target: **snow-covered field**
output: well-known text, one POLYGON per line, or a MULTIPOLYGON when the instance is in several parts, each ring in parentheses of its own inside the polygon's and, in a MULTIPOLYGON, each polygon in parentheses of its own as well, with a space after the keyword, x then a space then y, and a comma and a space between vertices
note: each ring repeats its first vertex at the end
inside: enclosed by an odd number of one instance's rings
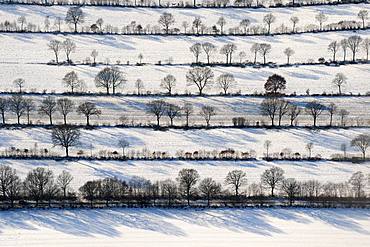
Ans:
MULTIPOLYGON (((348 79, 347 83, 342 89, 342 93, 364 94, 370 91, 370 84, 367 79, 370 78, 370 66, 366 64, 358 65, 348 65, 337 67, 321 65, 313 66, 306 66, 279 68, 263 68, 257 69, 253 68, 217 67, 212 68, 216 77, 223 73, 232 73, 236 80, 236 85, 229 90, 233 93, 238 92, 245 94, 260 93, 264 92, 264 84, 269 76, 276 73, 282 76, 287 80, 286 93, 306 94, 308 88, 311 94, 332 93, 337 93, 338 89, 331 83, 337 73, 342 73, 346 75, 348 79)), ((95 92, 104 91, 95 87, 94 79, 98 72, 105 67, 103 65, 95 67, 87 66, 51 66, 39 64, 0 64, 1 73, 0 74, 0 91, 17 91, 12 82, 18 78, 23 78, 27 81, 23 90, 30 91, 64 92, 69 90, 62 83, 63 76, 71 71, 75 71, 79 76, 85 82, 87 91, 95 92)), ((173 93, 184 93, 187 91, 196 94, 198 90, 192 86, 188 86, 186 80, 186 73, 190 68, 187 66, 163 66, 147 65, 145 66, 123 66, 119 68, 124 72, 127 81, 124 87, 118 91, 128 93, 138 93, 135 85, 136 79, 142 79, 145 88, 141 92, 164 93, 164 89, 160 87, 161 81, 166 75, 171 74, 178 78, 173 93)), ((215 83, 204 91, 206 93, 220 93, 221 89, 215 83)))
MULTIPOLYGON (((277 130, 255 129, 230 129, 190 130, 186 131, 182 130, 154 131, 151 129, 130 128, 126 129, 112 128, 101 128, 93 130, 81 130, 81 144, 73 150, 83 150, 89 155, 91 150, 95 153, 100 150, 120 151, 118 143, 119 139, 124 138, 131 144, 127 151, 140 151, 145 148, 151 151, 160 151, 175 155, 177 151, 182 151, 189 152, 202 150, 211 151, 216 150, 220 151, 228 148, 232 148, 239 151, 244 151, 255 150, 258 157, 262 157, 264 153, 264 141, 269 140, 273 143, 269 153, 280 152, 286 148, 293 152, 298 152, 303 155, 307 155, 306 144, 312 142, 314 146, 312 153, 313 157, 319 154, 325 157, 330 157, 331 155, 341 153, 340 148, 341 144, 347 144, 349 153, 356 154, 355 149, 350 147, 350 143, 351 139, 360 134, 370 134, 370 129, 366 128, 346 129, 315 130, 295 129, 277 130)), ((27 148, 33 150, 36 143, 38 149, 46 148, 63 155, 63 150, 58 147, 52 147, 51 136, 51 131, 41 128, 26 128, 24 129, 0 129, 0 135, 2 139, 0 146, 2 151, 13 146, 19 148, 27 148)))
POLYGON ((212 210, 182 210, 160 209, 107 209, 105 210, 44 210, 0 212, 0 240, 2 246, 115 246, 188 246, 193 245, 205 247, 230 246, 285 246, 346 247, 350 246, 365 247, 370 246, 370 211, 365 209, 244 209, 228 210, 224 209, 212 210))
MULTIPOLYGON (((333 41, 339 41, 354 35, 359 35, 363 38, 369 37, 370 30, 327 33, 323 34, 317 33, 310 34, 252 37, 186 37, 182 36, 178 37, 160 36, 151 35, 147 36, 123 36, 101 35, 64 35, 42 34, 23 34, 19 33, 9 34, 0 34, 0 40, 3 46, 8 48, 0 50, 0 63, 46 63, 55 58, 51 50, 48 50, 47 44, 50 40, 55 39, 63 40, 68 37, 76 43, 76 52, 71 55, 71 59, 76 62, 81 62, 91 55, 93 48, 99 52, 97 62, 103 62, 108 58, 110 62, 114 64, 117 60, 124 64, 128 61, 132 64, 139 62, 138 56, 140 53, 144 56, 142 62, 147 63, 156 63, 161 60, 163 64, 171 57, 174 63, 189 63, 194 62, 194 58, 188 48, 196 42, 211 42, 219 48, 228 43, 232 42, 239 48, 233 57, 237 61, 239 61, 236 54, 241 51, 247 52, 247 60, 253 61, 254 56, 250 51, 252 44, 256 42, 260 43, 264 42, 272 45, 271 53, 267 57, 267 61, 272 61, 278 63, 286 63, 286 57, 283 52, 288 46, 295 51, 295 55, 291 57, 291 63, 300 62, 306 62, 311 59, 317 61, 320 57, 324 57, 328 59, 332 59, 332 54, 327 51, 327 46, 333 41)), ((211 61, 216 61, 223 62, 226 57, 217 52, 211 57, 211 61)), ((358 55, 358 58, 365 58, 365 53, 361 50, 358 55)), ((199 60, 205 62, 206 58, 203 53, 199 60)), ((342 53, 338 51, 338 58, 342 58, 342 53)), ((262 62, 262 58, 259 56, 257 61, 262 62)), ((64 53, 60 59, 65 60, 64 53)))
MULTIPOLYGON (((351 4, 333 7, 331 6, 315 6, 295 8, 248 9, 166 9, 130 8, 102 7, 81 7, 86 16, 83 26, 89 27, 93 24, 101 17, 104 21, 103 27, 108 24, 121 28, 129 24, 134 21, 144 27, 149 24, 152 25, 159 25, 157 22, 161 14, 165 12, 172 14, 176 21, 173 26, 178 28, 183 31, 182 24, 185 21, 191 24, 195 17, 199 17, 206 26, 211 26, 215 25, 220 17, 224 17, 226 21, 225 30, 233 27, 237 27, 242 19, 249 19, 252 25, 263 25, 263 18, 266 14, 271 13, 276 16, 276 20, 273 25, 273 29, 279 27, 283 24, 291 29, 290 17, 295 16, 300 19, 297 28, 302 29, 309 24, 318 24, 314 17, 321 12, 328 16, 326 24, 331 23, 336 23, 342 21, 360 21, 357 15, 360 10, 370 10, 369 4, 351 4)), ((44 31, 44 20, 48 16, 51 23, 51 28, 53 29, 54 20, 58 17, 64 20, 69 6, 56 6, 50 7, 9 5, 11 6, 2 6, 0 13, 1 19, 11 21, 15 20, 20 16, 25 16, 28 21, 39 26, 44 31)), ((62 30, 70 31, 68 25, 62 23, 62 30)))

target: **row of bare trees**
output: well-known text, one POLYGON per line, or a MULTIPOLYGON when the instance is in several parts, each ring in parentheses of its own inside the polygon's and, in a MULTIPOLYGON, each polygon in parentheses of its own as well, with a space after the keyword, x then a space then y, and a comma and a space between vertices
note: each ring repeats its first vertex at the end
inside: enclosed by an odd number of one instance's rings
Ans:
POLYGON ((56 177, 51 170, 41 167, 30 170, 23 180, 19 177, 16 170, 3 164, 0 168, 0 199, 5 206, 7 202, 10 208, 28 206, 24 200, 35 203, 35 207, 46 202, 49 207, 53 205, 76 205, 87 200, 92 208, 96 202, 104 202, 107 207, 111 206, 118 202, 125 203, 119 205, 129 205, 176 206, 185 205, 189 206, 204 205, 209 206, 213 205, 223 206, 230 202, 236 202, 255 197, 267 197, 271 199, 278 199, 287 198, 291 207, 297 198, 306 199, 319 198, 365 198, 367 195, 365 191, 368 182, 365 174, 358 172, 353 173, 349 180, 344 182, 330 182, 322 183, 316 180, 300 181, 293 178, 286 178, 284 170, 278 167, 271 167, 262 173, 259 182, 247 183, 247 173, 241 170, 235 170, 228 172, 222 184, 211 177, 201 178, 197 170, 185 168, 179 171, 175 180, 169 179, 158 181, 151 181, 142 177, 135 176, 127 180, 122 180, 115 177, 108 177, 101 179, 86 181, 76 192, 72 187, 73 175, 64 170, 56 177))

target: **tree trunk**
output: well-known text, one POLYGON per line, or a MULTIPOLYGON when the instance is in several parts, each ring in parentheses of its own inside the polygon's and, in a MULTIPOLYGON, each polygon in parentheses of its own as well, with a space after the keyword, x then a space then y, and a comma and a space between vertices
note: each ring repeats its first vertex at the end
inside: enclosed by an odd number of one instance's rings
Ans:
POLYGON ((66 157, 69 157, 69 147, 67 147, 69 146, 65 147, 66 157))
POLYGON ((50 113, 49 118, 50 125, 53 125, 52 118, 52 113, 51 115, 50 113))
POLYGON ((89 115, 87 115, 86 118, 87 122, 86 125, 89 126, 90 125, 89 120, 89 115))
POLYGON ((3 112, 1 113, 2 117, 2 123, 5 124, 6 123, 5 120, 5 112, 3 112))

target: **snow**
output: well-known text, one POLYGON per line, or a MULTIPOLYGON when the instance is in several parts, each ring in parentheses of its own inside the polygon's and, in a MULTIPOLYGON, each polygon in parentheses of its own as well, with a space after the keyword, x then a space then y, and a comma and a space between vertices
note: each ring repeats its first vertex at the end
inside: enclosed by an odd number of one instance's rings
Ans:
POLYGON ((365 209, 242 209, 228 210, 224 209, 202 210, 148 209, 106 209, 102 210, 27 210, 0 212, 0 240, 3 246, 73 246, 188 246, 196 243, 197 246, 269 246, 273 245, 284 246, 345 247, 352 245, 359 247, 370 246, 370 211, 365 209))

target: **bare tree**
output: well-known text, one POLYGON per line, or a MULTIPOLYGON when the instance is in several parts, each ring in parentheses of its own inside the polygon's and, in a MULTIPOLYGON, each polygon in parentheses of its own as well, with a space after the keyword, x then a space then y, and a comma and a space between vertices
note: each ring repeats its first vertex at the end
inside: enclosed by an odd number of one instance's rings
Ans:
POLYGON ((40 115, 45 115, 49 117, 49 122, 51 126, 53 123, 52 118, 53 114, 57 111, 57 104, 55 98, 48 96, 42 100, 41 104, 39 107, 38 111, 40 115))
POLYGON ((90 124, 90 118, 93 116, 98 116, 98 118, 101 114, 101 110, 97 109, 96 104, 91 102, 85 102, 83 103, 82 103, 78 106, 77 111, 78 114, 83 115, 86 117, 86 125, 89 126, 90 124))
POLYGON ((225 95, 227 94, 229 89, 235 86, 236 82, 234 77, 233 74, 229 73, 223 73, 217 78, 217 82, 218 86, 223 92, 225 95))
POLYGON ((235 45, 231 43, 225 45, 221 48, 220 53, 226 56, 226 64, 231 64, 232 62, 232 55, 237 49, 236 45, 235 45))
POLYGON ((306 104, 305 108, 306 112, 312 116, 313 120, 313 126, 316 127, 317 118, 321 115, 326 108, 326 107, 317 101, 314 100, 306 104))
POLYGON ((135 83, 135 86, 137 90, 137 94, 140 95, 141 95, 142 91, 142 89, 143 91, 145 87, 143 81, 141 79, 137 79, 135 83))
POLYGON ((160 20, 159 18, 158 22, 164 29, 166 34, 168 34, 171 26, 175 23, 175 20, 172 14, 170 13, 165 12, 160 16, 160 20))
POLYGON ((7 98, 0 98, 0 113, 2 117, 2 124, 5 124, 6 122, 5 113, 9 108, 9 99, 7 98))
POLYGON ((299 20, 299 18, 295 16, 292 16, 290 19, 290 20, 292 23, 293 24, 292 31, 294 34, 296 31, 296 25, 298 24, 299 20))
POLYGON ((170 119, 170 124, 171 128, 173 126, 173 122, 174 118, 182 116, 181 115, 181 108, 179 106, 172 104, 167 104, 166 109, 166 113, 167 115, 170 119))
POLYGON ((22 88, 23 88, 25 84, 25 80, 22 78, 18 78, 14 80, 13 83, 19 90, 19 93, 22 93, 22 88))
POLYGON ((77 25, 80 24, 84 23, 84 21, 85 15, 80 7, 72 7, 68 9, 65 19, 65 22, 69 24, 73 24, 74 26, 74 32, 77 32, 77 25))
POLYGON ((329 126, 332 126, 333 120, 333 116, 337 111, 337 107, 334 103, 330 103, 327 109, 330 116, 330 119, 329 126))
POLYGON ((205 197, 207 200, 207 205, 209 208, 210 204, 210 201, 215 197, 220 194, 221 190, 221 185, 222 184, 218 183, 211 178, 206 178, 202 180, 201 180, 199 184, 198 189, 200 191, 201 195, 205 197))
POLYGON ((209 42, 206 42, 202 44, 202 47, 206 55, 207 59, 207 64, 210 64, 210 57, 216 50, 216 46, 209 42))
POLYGON ((73 176, 67 171, 63 170, 61 174, 58 175, 57 180, 57 185, 59 186, 63 193, 63 198, 66 199, 68 190, 68 188, 73 179, 73 176))
POLYGON ((224 26, 226 25, 226 21, 224 17, 220 17, 217 22, 217 23, 220 27, 221 32, 221 36, 223 34, 224 26))
POLYGON ((360 198, 364 196, 365 194, 364 189, 366 186, 366 180, 365 175, 361 172, 360 171, 352 174, 351 178, 349 180, 350 185, 352 186, 352 190, 357 198, 360 198))
POLYGON ((192 27, 196 29, 196 34, 199 34, 200 28, 203 24, 201 19, 199 18, 201 17, 195 17, 195 18, 192 24, 194 26, 192 27))
POLYGON ((76 90, 82 90, 84 87, 84 81, 80 79, 75 71, 71 71, 64 76, 62 80, 63 84, 68 88, 70 88, 71 92, 71 93, 75 93, 76 90))
POLYGON ((266 158, 269 159, 269 152, 272 145, 272 142, 270 140, 266 140, 264 143, 264 146, 266 150, 266 158))
POLYGON ((202 45, 200 43, 196 43, 194 44, 189 48, 190 50, 193 54, 195 58, 195 63, 199 63, 199 57, 202 51, 202 45))
POLYGON ((118 142, 118 146, 122 149, 122 157, 125 157, 125 149, 129 147, 130 145, 130 143, 125 139, 127 138, 120 138, 118 142))
POLYGON ((12 208, 13 206, 14 208, 14 202, 17 197, 19 197, 22 187, 21 181, 19 177, 17 176, 16 171, 16 170, 11 168, 11 167, 5 165, 1 165, 3 166, 0 166, 0 189, 2 196, 3 200, 9 200, 12 208))
POLYGON ((284 51, 284 53, 287 57, 287 64, 290 64, 290 57, 294 55, 295 53, 293 49, 291 48, 286 48, 284 51))
POLYGON ((239 26, 243 29, 243 32, 246 36, 247 32, 247 29, 250 24, 250 20, 248 19, 242 19, 240 22, 239 26))
POLYGON ((308 153, 308 158, 311 159, 312 155, 312 150, 314 146, 315 145, 311 142, 309 143, 307 143, 305 148, 307 149, 308 153))
POLYGON ((62 41, 61 43, 59 40, 50 40, 48 44, 49 49, 53 51, 55 56, 56 63, 58 64, 59 62, 59 54, 63 47, 62 41))
POLYGON ((160 86, 166 90, 169 95, 172 95, 172 92, 174 88, 176 85, 176 79, 173 75, 169 74, 165 76, 161 81, 161 82, 160 86))
POLYGON ((93 59, 93 63, 95 66, 96 62, 96 58, 97 58, 99 53, 94 49, 91 54, 91 56, 93 59))
POLYGON ((264 86, 265 89, 267 94, 277 95, 281 93, 281 91, 285 90, 286 88, 286 82, 285 78, 279 75, 275 74, 271 75, 273 76, 269 76, 264 86))
POLYGON ((38 206, 39 201, 44 199, 45 198, 46 190, 49 184, 53 182, 54 178, 53 174, 51 170, 40 167, 39 167, 32 170, 28 173, 24 182, 24 188, 26 192, 30 197, 36 201, 36 206, 38 206))
POLYGON ((243 51, 240 51, 238 54, 239 59, 239 63, 242 64, 243 63, 245 58, 246 58, 247 54, 243 51))
POLYGON ((283 182, 284 178, 284 170, 278 167, 272 167, 272 168, 265 170, 261 176, 261 183, 265 186, 269 187, 271 190, 271 196, 274 197, 274 192, 275 188, 281 184, 283 182))
POLYGON ((276 17, 271 13, 268 13, 268 14, 264 16, 263 21, 267 26, 268 27, 267 34, 270 34, 271 28, 271 24, 275 22, 276 21, 276 17))
POLYGON ((163 196, 167 198, 168 206, 171 206, 174 199, 176 198, 178 189, 176 183, 173 181, 169 179, 165 180, 160 182, 161 192, 163 196))
POLYGON ((63 126, 58 126, 52 129, 52 141, 54 146, 62 146, 65 150, 66 157, 69 157, 69 148, 75 146, 79 144, 80 134, 80 130, 74 127, 66 125, 61 125, 63 126))
POLYGON ((290 121, 290 125, 293 126, 294 122, 300 114, 301 113, 301 109, 298 106, 291 103, 290 103, 288 107, 288 113, 290 121))
POLYGON ((194 169, 183 169, 179 171, 178 175, 177 180, 179 183, 179 189, 182 190, 185 195, 186 195, 187 201, 188 206, 190 206, 190 199, 194 193, 194 187, 198 181, 200 176, 199 176, 198 172, 194 169))
POLYGON ((25 100, 24 98, 25 110, 27 117, 27 123, 28 125, 31 124, 30 117, 31 112, 35 110, 36 108, 34 101, 30 98, 26 98, 25 100))
POLYGON ((260 45, 259 43, 259 48, 258 52, 262 55, 263 59, 263 64, 266 64, 266 59, 267 53, 268 55, 271 51, 271 46, 270 44, 262 43, 260 45))
POLYGON ((95 78, 95 83, 96 87, 100 88, 101 87, 105 88, 108 95, 110 94, 110 88, 112 88, 112 93, 114 94, 116 93, 116 89, 123 86, 126 81, 123 74, 119 69, 118 67, 106 67, 97 74, 95 78))
POLYGON ((328 46, 328 50, 333 53, 333 59, 332 57, 333 62, 336 62, 336 55, 337 53, 340 48, 340 43, 336 41, 331 42, 328 46))
POLYGON ((67 61, 67 63, 71 63, 72 62, 70 58, 70 54, 74 52, 76 48, 76 44, 70 39, 68 38, 64 41, 63 42, 62 46, 66 55, 67 61))
POLYGON ((22 16, 18 17, 17 22, 22 25, 21 26, 20 30, 23 31, 24 31, 24 27, 27 21, 26 22, 26 17, 25 16, 22 16))
POLYGON ((96 181, 87 181, 84 185, 79 188, 79 190, 83 198, 89 201, 90 201, 90 206, 92 209, 93 205, 93 200, 96 198, 99 191, 100 185, 100 183, 96 181))
POLYGON ((281 126, 282 117, 286 114, 288 113, 289 107, 289 102, 282 99, 278 99, 277 102, 277 107, 278 121, 278 125, 281 126))
POLYGON ((362 23, 363 30, 364 28, 365 30, 366 24, 367 23, 365 23, 368 18, 368 14, 369 15, 367 10, 360 10, 358 14, 358 18, 361 19, 362 23))
POLYGON ((292 206, 294 202, 296 196, 299 194, 300 190, 300 185, 298 181, 297 181, 293 178, 288 178, 284 180, 283 180, 281 188, 284 193, 286 193, 289 199, 289 205, 292 206))
POLYGON ((210 123, 211 117, 216 115, 216 109, 215 107, 206 105, 201 108, 200 115, 204 118, 206 122, 206 126, 209 127, 210 125, 210 123))
POLYGON ((193 112, 193 107, 191 103, 185 102, 182 108, 183 115, 185 116, 186 120, 186 127, 189 127, 189 118, 190 116, 193 112))
POLYGON ((339 112, 339 113, 341 120, 341 126, 343 126, 343 128, 346 124, 346 119, 349 114, 350 114, 349 111, 345 110, 346 109, 341 109, 339 112))
POLYGON ((342 73, 337 73, 335 77, 332 81, 332 84, 337 87, 338 87, 338 92, 340 96, 342 93, 341 88, 342 90, 343 84, 344 86, 347 82, 347 77, 342 73))
POLYGON ((16 114, 17 118, 17 123, 20 124, 20 119, 22 115, 26 112, 26 106, 24 98, 20 95, 14 95, 9 99, 8 104, 9 110, 15 114, 16 114))
POLYGON ((206 67, 196 67, 189 70, 186 75, 186 78, 189 86, 194 85, 198 88, 199 92, 199 95, 203 96, 203 90, 213 84, 214 72, 213 74, 212 70, 206 67))
POLYGON ((254 64, 256 64, 257 58, 257 54, 259 53, 260 49, 260 44, 258 43, 254 43, 251 48, 250 50, 254 55, 254 64))
POLYGON ((148 114, 149 113, 154 114, 157 120, 157 126, 159 129, 160 125, 160 119, 166 112, 167 103, 165 101, 161 100, 154 100, 146 104, 148 114))
POLYGON ((352 61, 354 62, 356 59, 356 55, 359 50, 361 42, 362 42, 362 38, 360 36, 356 35, 352 36, 350 36, 347 40, 348 44, 348 48, 352 51, 352 61))
POLYGON ((319 22, 320 30, 322 30, 323 23, 327 21, 328 19, 328 17, 322 12, 318 13, 315 17, 315 19, 319 22))
POLYGON ((366 61, 369 61, 369 54, 370 44, 370 40, 369 38, 365 38, 362 43, 362 46, 366 54, 366 61))
POLYGON ((62 116, 63 116, 64 123, 66 126, 67 122, 67 115, 72 112, 73 112, 74 108, 75 105, 73 101, 67 98, 62 98, 57 100, 57 109, 62 116))
POLYGON ((370 135, 365 134, 361 134, 351 140, 351 146, 356 148, 357 149, 361 151, 363 159, 366 159, 366 150, 369 148, 370 144, 370 135))
POLYGON ((267 98, 262 101, 260 105, 260 111, 262 115, 267 116, 269 117, 271 121, 271 125, 274 126, 275 124, 275 118, 278 112, 279 99, 273 97, 271 98, 267 98))
POLYGON ((343 61, 346 61, 347 48, 349 47, 348 41, 347 39, 343 39, 343 41, 342 39, 340 43, 343 53, 343 61))
POLYGON ((238 197, 239 195, 239 190, 241 187, 246 185, 247 183, 246 173, 240 170, 233 170, 228 173, 225 179, 225 184, 228 185, 232 186, 233 190, 234 188, 235 196, 238 197))

